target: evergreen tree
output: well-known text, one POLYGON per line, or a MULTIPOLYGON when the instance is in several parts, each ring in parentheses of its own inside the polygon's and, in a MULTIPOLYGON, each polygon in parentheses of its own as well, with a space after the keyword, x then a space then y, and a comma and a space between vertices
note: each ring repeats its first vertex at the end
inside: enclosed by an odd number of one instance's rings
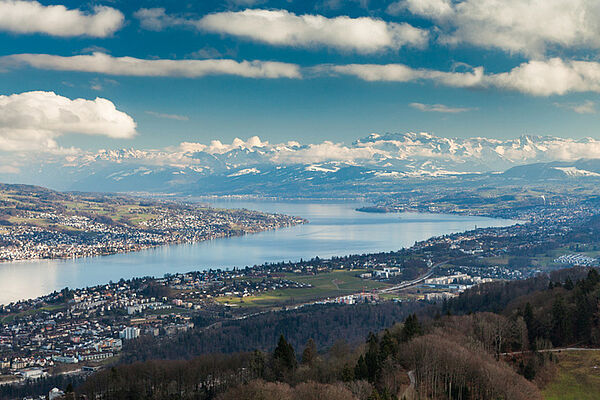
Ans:
POLYGON ((288 370, 295 369, 297 365, 297 361, 293 347, 288 343, 283 335, 280 336, 277 346, 274 351, 273 356, 274 361, 277 363, 277 366, 282 367, 288 370))
POLYGON ((385 360, 389 356, 394 354, 396 350, 396 343, 393 337, 390 332, 386 329, 379 346, 379 357, 381 361, 385 360))
POLYGON ((363 355, 360 355, 360 356, 354 369, 354 378, 358 380, 364 379, 368 379, 368 368, 365 359, 363 355))
POLYGON ((559 295, 554 302, 552 309, 552 319, 551 338, 553 345, 558 346, 566 343, 570 334, 568 329, 569 325, 568 315, 564 299, 559 295))
POLYGON ((413 337, 421 335, 423 332, 422 327, 418 321, 416 314, 410 314, 405 320, 404 325, 401 332, 401 341, 406 342, 412 339, 413 337))
POLYGON ((376 334, 370 333, 367 341, 368 345, 368 349, 365 355, 365 361, 367 369, 367 377, 369 381, 374 382, 376 381, 379 374, 380 367, 379 346, 379 342, 376 334))
POLYGON ((529 344, 532 349, 535 345, 535 341, 537 334, 537 330, 535 324, 535 318, 533 314, 533 310, 531 304, 527 301, 524 311, 523 315, 523 319, 526 325, 528 337, 529 344))

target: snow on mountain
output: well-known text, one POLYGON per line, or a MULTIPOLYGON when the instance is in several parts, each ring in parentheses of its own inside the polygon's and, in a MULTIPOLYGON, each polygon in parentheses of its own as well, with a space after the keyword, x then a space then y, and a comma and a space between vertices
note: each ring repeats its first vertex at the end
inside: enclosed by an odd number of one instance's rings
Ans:
MULTIPOLYGON (((461 174, 499 172, 527 164, 560 162, 569 164, 581 159, 600 159, 600 141, 591 138, 571 139, 546 136, 525 136, 503 140, 479 137, 471 138, 445 138, 426 133, 400 133, 372 134, 347 145, 329 141, 313 144, 302 144, 292 141, 286 143, 272 144, 255 136, 245 140, 236 139, 229 145, 215 140, 208 144, 186 142, 174 147, 154 150, 127 149, 92 152, 72 152, 66 155, 56 154, 32 157, 20 163, 28 168, 12 167, 0 176, 3 181, 43 184, 62 189, 122 191, 178 191, 205 185, 204 190, 218 187, 224 190, 232 178, 239 187, 271 182, 271 187, 292 182, 299 184, 305 180, 312 183, 325 182, 363 181, 367 179, 396 181, 401 178, 436 177, 461 174)), ((510 174, 531 174, 539 176, 585 177, 600 174, 600 168, 560 164, 553 169, 537 167, 536 173, 517 169, 510 174)))

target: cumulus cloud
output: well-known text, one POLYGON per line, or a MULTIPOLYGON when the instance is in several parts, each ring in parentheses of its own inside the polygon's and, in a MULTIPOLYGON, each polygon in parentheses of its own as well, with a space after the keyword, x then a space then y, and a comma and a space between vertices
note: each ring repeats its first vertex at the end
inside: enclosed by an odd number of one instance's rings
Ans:
POLYGON ((61 37, 85 36, 96 37, 106 37, 111 35, 122 27, 124 20, 123 14, 114 8, 103 6, 95 6, 92 13, 86 13, 77 9, 68 9, 62 5, 55 5, 45 6, 36 1, 6 0, 0 0, 0 30, 21 34, 41 33, 61 37))
POLYGON ((25 65, 36 68, 53 70, 89 72, 105 74, 130 76, 179 77, 193 78, 209 75, 232 75, 250 78, 301 78, 300 67, 294 64, 265 61, 238 61, 227 59, 184 60, 158 59, 141 59, 130 57, 115 57, 102 53, 96 52, 90 55, 62 56, 43 54, 19 54, 0 57, 0 65, 7 67, 25 65))
POLYGON ((232 11, 210 14, 196 20, 166 14, 164 8, 140 9, 135 15, 140 20, 141 26, 148 29, 159 30, 169 26, 189 26, 205 31, 230 35, 278 46, 309 47, 327 47, 347 51, 356 51, 362 53, 372 53, 385 50, 394 50, 404 46, 408 46, 421 48, 426 46, 428 39, 428 32, 405 23, 391 23, 368 17, 352 18, 345 16, 330 18, 319 15, 297 15, 286 10, 247 9, 243 11, 232 11))
POLYGON ((116 109, 115 105, 107 99, 99 98, 92 100, 80 99, 70 99, 51 92, 36 91, 9 95, 0 95, 0 150, 6 151, 53 150, 60 150, 55 138, 68 133, 91 135, 102 135, 107 137, 121 139, 133 137, 136 133, 136 124, 130 116, 116 109))
POLYGON ((561 95, 571 92, 600 92, 600 63, 588 61, 565 61, 558 58, 553 58, 548 60, 540 61, 535 60, 523 63, 508 72, 491 75, 486 78, 491 85, 504 89, 516 90, 524 93, 538 96, 561 95))
POLYGON ((505 51, 530 55, 540 55, 545 53, 549 47, 577 48, 582 46, 596 49, 600 48, 600 4, 595 0, 464 0, 460 1, 444 0, 402 0, 387 8, 393 12, 408 11, 416 15, 433 20, 441 29, 439 39, 442 43, 453 44, 466 43, 487 48, 497 48, 505 51))
POLYGON ((427 104, 415 102, 409 104, 411 107, 424 112, 452 113, 460 113, 470 111, 474 108, 457 107, 453 107, 442 104, 427 104))
POLYGON ((467 72, 448 72, 426 69, 416 69, 400 64, 356 64, 319 66, 317 71, 356 76, 361 79, 368 81, 413 82, 420 81, 429 81, 446 86, 470 88, 493 88, 516 91, 529 95, 540 96, 562 95, 573 92, 595 92, 600 93, 600 63, 591 61, 583 61, 563 60, 558 57, 542 61, 534 60, 523 63, 506 72, 493 74, 485 74, 483 67, 477 67, 467 72))

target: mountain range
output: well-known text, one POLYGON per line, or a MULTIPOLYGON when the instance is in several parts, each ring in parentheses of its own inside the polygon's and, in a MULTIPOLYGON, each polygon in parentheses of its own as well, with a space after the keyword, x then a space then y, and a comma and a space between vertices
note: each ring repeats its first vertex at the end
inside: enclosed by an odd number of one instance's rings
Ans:
POLYGON ((245 141, 236 138, 230 145, 213 140, 209 145, 186 142, 174 147, 157 150, 122 149, 93 152, 78 151, 28 158, 26 168, 23 161, 8 173, 0 173, 1 181, 40 184, 63 190, 172 193, 194 195, 229 194, 296 195, 315 195, 330 189, 337 192, 360 193, 363 185, 393 185, 407 179, 437 178, 489 174, 508 179, 567 179, 600 177, 600 141, 591 138, 569 139, 546 136, 526 136, 505 140, 482 138, 446 138, 424 133, 372 134, 348 145, 326 141, 316 144, 302 144, 295 142, 271 144, 255 136, 245 141))

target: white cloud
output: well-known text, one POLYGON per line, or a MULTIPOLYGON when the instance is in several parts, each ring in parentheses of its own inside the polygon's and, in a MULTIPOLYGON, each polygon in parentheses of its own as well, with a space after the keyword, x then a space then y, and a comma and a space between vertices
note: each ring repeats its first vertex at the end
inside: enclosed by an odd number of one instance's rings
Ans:
POLYGON ((600 63, 585 61, 564 61, 559 58, 554 58, 544 61, 531 61, 523 63, 508 72, 491 75, 486 78, 490 85, 504 89, 516 90, 524 93, 538 96, 561 95, 571 92, 600 92, 600 63))
POLYGON ((62 5, 55 5, 45 6, 36 1, 6 0, 0 0, 0 30, 23 34, 41 33, 55 36, 66 37, 79 36, 106 37, 111 35, 122 27, 124 20, 123 14, 116 9, 104 6, 95 6, 92 13, 85 13, 80 10, 70 10, 62 5))
POLYGON ((476 87, 481 86, 483 78, 483 67, 475 68, 468 72, 445 72, 436 70, 424 69, 415 69, 402 64, 349 64, 347 65, 326 65, 317 67, 316 71, 338 74, 351 75, 367 81, 385 81, 398 82, 431 81, 453 87, 476 87))
POLYGON ((564 60, 557 58, 524 62, 508 71, 494 74, 484 74, 484 67, 476 67, 463 71, 444 71, 411 67, 401 64, 356 64, 338 65, 324 64, 302 69, 298 64, 264 61, 238 61, 227 59, 185 60, 174 60, 160 59, 154 60, 129 57, 115 57, 101 53, 94 53, 90 55, 62 56, 43 54, 19 54, 0 57, 0 67, 7 68, 19 67, 23 65, 41 69, 87 72, 116 75, 159 77, 184 77, 191 78, 209 75, 232 75, 250 78, 302 78, 303 72, 309 75, 350 75, 368 81, 405 82, 431 82, 445 86, 461 88, 492 88, 517 91, 528 95, 541 96, 562 95, 574 92, 600 92, 600 63, 593 61, 564 60))
POLYGON ((299 65, 285 63, 265 61, 238 61, 227 59, 183 60, 158 59, 154 60, 133 58, 134 57, 115 57, 101 53, 94 53, 90 55, 62 56, 43 54, 19 54, 0 57, 0 65, 9 66, 27 65, 35 68, 66 71, 75 71, 99 73, 113 75, 142 76, 162 76, 195 78, 210 75, 233 75, 251 78, 301 78, 299 65))
POLYGON ((35 91, 18 94, 0 96, 0 150, 7 151, 50 150, 60 150, 55 139, 61 135, 71 133, 89 135, 100 135, 120 139, 133 137, 136 133, 136 124, 130 116, 116 109, 115 105, 107 99, 97 98, 95 100, 77 99, 72 100, 58 95, 52 92, 35 91))
POLYGON ((554 103, 554 105, 560 108, 567 109, 575 112, 579 114, 596 114, 596 102, 589 100, 582 103, 554 103))
POLYGON ((392 11, 407 10, 412 13, 432 20, 438 24, 441 30, 439 39, 442 43, 453 44, 466 43, 487 48, 496 48, 515 53, 538 56, 545 53, 549 47, 577 48, 582 46, 596 49, 600 48, 600 4, 595 0, 465 0, 461 1, 443 0, 403 0, 396 3, 391 7, 392 11))
POLYGON ((452 113, 460 113, 470 111, 474 108, 458 107, 452 107, 442 104, 427 104, 415 102, 409 104, 411 107, 424 112, 452 113))
POLYGON ((326 141, 316 144, 310 144, 297 149, 284 148, 277 151, 271 160, 277 163, 287 163, 291 164, 314 163, 332 161, 338 161, 353 162, 357 160, 367 160, 373 158, 374 154, 382 153, 379 150, 368 147, 349 147, 339 143, 334 143, 330 141, 326 141))
POLYGON ((188 121, 189 119, 190 118, 184 115, 174 114, 163 113, 151 111, 145 111, 146 114, 151 115, 158 118, 169 119, 181 121, 188 121))
POLYGON ((134 17, 138 19, 140 22, 141 27, 148 30, 159 31, 169 27, 181 25, 184 26, 190 26, 191 24, 187 19, 167 15, 164 8, 142 8, 134 13, 134 17))
POLYGON ((184 152, 200 152, 200 151, 212 154, 223 154, 235 149, 251 149, 269 146, 268 141, 263 141, 257 136, 252 136, 245 141, 239 138, 234 139, 231 144, 225 144, 218 140, 212 140, 208 146, 200 143, 188 142, 184 142, 180 144, 179 149, 184 152))
POLYGON ((525 62, 507 72, 492 74, 485 74, 482 66, 474 68, 469 72, 448 72, 425 69, 416 69, 400 64, 368 64, 326 65, 317 67, 314 71, 351 75, 367 81, 413 82, 424 81, 429 81, 446 86, 472 88, 493 88, 517 91, 528 95, 541 96, 562 95, 574 92, 595 92, 600 93, 600 63, 591 61, 582 61, 562 60, 558 57, 542 61, 533 61, 525 62))
POLYGON ((196 20, 173 16, 166 14, 164 9, 142 9, 135 13, 142 26, 148 29, 159 30, 169 26, 193 26, 200 30, 231 35, 278 46, 308 47, 328 47, 346 51, 356 51, 362 53, 372 53, 385 50, 394 50, 404 46, 409 46, 421 48, 426 46, 428 39, 428 32, 405 23, 391 23, 368 17, 352 18, 345 16, 330 18, 319 15, 297 15, 285 10, 248 9, 236 12, 231 11, 210 14, 196 20))

